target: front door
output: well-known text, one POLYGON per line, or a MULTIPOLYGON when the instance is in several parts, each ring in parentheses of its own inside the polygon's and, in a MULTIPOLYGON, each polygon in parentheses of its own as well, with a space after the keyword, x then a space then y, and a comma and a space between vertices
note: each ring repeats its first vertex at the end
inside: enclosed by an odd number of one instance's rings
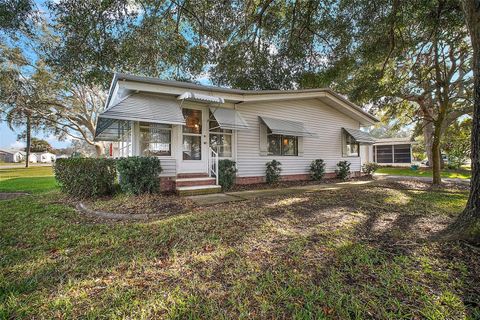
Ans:
POLYGON ((206 122, 206 110, 200 107, 196 108, 183 108, 182 110, 186 125, 182 126, 182 137, 181 139, 182 143, 180 159, 180 172, 207 172, 207 159, 208 152, 206 142, 207 123, 206 122))

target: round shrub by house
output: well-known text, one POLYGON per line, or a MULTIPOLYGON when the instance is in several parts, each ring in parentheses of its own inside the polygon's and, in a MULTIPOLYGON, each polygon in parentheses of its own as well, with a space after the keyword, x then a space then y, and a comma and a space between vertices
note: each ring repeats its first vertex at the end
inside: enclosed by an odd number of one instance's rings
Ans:
POLYGON ((228 190, 234 185, 237 170, 236 168, 236 164, 234 161, 226 159, 221 159, 218 164, 219 168, 219 184, 221 185, 223 190, 228 190))
POLYGON ((281 164, 280 162, 276 160, 272 160, 272 161, 266 163, 266 182, 269 184, 273 184, 279 181, 280 177, 281 169, 281 164))
POLYGON ((348 161, 339 161, 337 164, 337 169, 335 170, 337 178, 339 178, 343 180, 347 180, 350 176, 350 167, 351 163, 348 161))
POLYGON ((325 164, 323 160, 321 159, 316 159, 312 161, 310 165, 310 173, 312 180, 318 181, 322 180, 325 174, 325 164))
POLYGON ((54 171, 55 177, 60 186, 61 190, 66 193, 75 197, 80 198, 94 197, 106 195, 113 193, 115 188, 116 174, 116 169, 115 160, 109 159, 83 158, 70 158, 66 159, 57 159, 54 166, 54 171))
POLYGON ((134 157, 122 158, 117 161, 117 169, 119 173, 119 183, 122 191, 136 195, 146 193, 151 193, 158 192, 160 186, 159 175, 162 170, 159 159, 155 157, 142 157, 136 156, 134 157))

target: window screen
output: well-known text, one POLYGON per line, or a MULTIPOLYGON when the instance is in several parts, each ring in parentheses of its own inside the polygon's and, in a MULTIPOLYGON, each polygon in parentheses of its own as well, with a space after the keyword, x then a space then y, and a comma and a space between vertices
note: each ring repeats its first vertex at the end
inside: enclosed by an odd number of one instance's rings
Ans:
POLYGON ((410 147, 409 143, 404 145, 394 145, 394 162, 397 163, 410 163, 411 161, 411 156, 410 147))

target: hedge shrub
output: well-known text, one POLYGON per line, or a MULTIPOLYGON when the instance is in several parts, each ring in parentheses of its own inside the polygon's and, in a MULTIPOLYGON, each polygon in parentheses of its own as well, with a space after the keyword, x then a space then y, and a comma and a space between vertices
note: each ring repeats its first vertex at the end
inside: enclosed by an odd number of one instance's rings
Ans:
POLYGON ((280 177, 281 170, 280 166, 281 164, 280 162, 276 160, 272 160, 272 161, 266 163, 266 182, 270 184, 272 184, 278 182, 280 177))
POLYGON ((325 164, 323 160, 321 159, 316 159, 312 161, 310 165, 310 174, 312 179, 318 181, 319 181, 324 178, 325 172, 325 164))
POLYGON ((54 165, 54 171, 55 177, 59 184, 62 191, 68 194, 79 198, 96 197, 113 193, 115 188, 116 174, 116 169, 115 160, 111 159, 81 158, 67 158, 65 159, 57 159, 54 165))
POLYGON ((235 178, 237 170, 236 166, 236 162, 226 159, 222 159, 224 160, 219 160, 218 164, 219 168, 219 183, 222 187, 223 190, 229 190, 233 185, 235 181, 235 178))
POLYGON ((119 181, 122 191, 136 195, 144 193, 153 193, 159 191, 160 182, 158 177, 162 170, 159 159, 155 157, 142 157, 136 156, 134 157, 122 158, 117 161, 117 169, 119 173, 119 181))
POLYGON ((376 171, 378 170, 379 166, 377 163, 373 162, 369 162, 362 165, 362 172, 367 175, 371 175, 376 171))
POLYGON ((350 167, 351 163, 347 161, 341 161, 337 163, 337 169, 335 170, 337 177, 343 180, 347 180, 349 178, 350 174, 350 167))

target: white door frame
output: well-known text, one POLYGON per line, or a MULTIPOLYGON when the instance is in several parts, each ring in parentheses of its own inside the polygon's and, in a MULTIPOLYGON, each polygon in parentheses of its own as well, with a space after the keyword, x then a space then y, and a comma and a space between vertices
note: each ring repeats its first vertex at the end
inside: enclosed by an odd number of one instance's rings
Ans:
POLYGON ((189 105, 182 106, 182 109, 193 109, 202 111, 202 122, 201 145, 201 160, 183 160, 183 128, 180 126, 178 134, 179 147, 177 151, 177 163, 178 173, 203 173, 207 172, 208 162, 208 124, 209 110, 207 106, 192 105, 188 104, 189 105))

